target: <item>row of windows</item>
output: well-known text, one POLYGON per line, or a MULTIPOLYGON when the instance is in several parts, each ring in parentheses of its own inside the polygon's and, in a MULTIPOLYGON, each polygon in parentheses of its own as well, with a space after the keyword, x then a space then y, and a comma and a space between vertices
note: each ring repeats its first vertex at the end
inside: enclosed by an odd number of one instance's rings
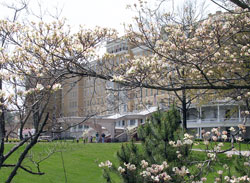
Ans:
POLYGON ((93 78, 89 77, 89 78, 85 80, 85 87, 92 87, 95 85, 93 84, 98 85, 102 85, 106 83, 106 81, 105 80, 93 78))
POLYGON ((84 107, 90 106, 93 105, 103 105, 104 103, 104 99, 102 98, 96 98, 98 99, 93 99, 86 101, 83 102, 84 107))
POLYGON ((70 93, 70 97, 75 98, 73 97, 77 97, 77 91, 73 91, 71 92, 70 93))
POLYGON ((81 124, 74 126, 75 125, 73 124, 70 125, 73 126, 70 130, 71 130, 71 132, 83 131, 89 129, 89 127, 90 126, 81 124))
POLYGON ((107 50, 108 53, 116 53, 124 50, 128 50, 128 48, 127 44, 123 43, 124 44, 120 44, 120 45, 109 48, 107 50))
POLYGON ((70 101, 69 103, 69 107, 72 108, 76 108, 77 106, 77 101, 70 101))
POLYGON ((104 93, 102 92, 105 92, 105 87, 103 86, 97 86, 94 88, 95 87, 86 88, 84 92, 84 96, 89 97, 99 95, 103 95, 104 93))
POLYGON ((130 99, 137 98, 141 98, 149 96, 160 95, 162 95, 166 93, 164 90, 158 91, 160 90, 148 89, 144 89, 141 91, 137 91, 134 93, 130 93, 128 97, 130 99))
POLYGON ((69 112, 68 114, 69 118, 71 116, 78 116, 78 113, 76 112, 69 112))
MULTIPOLYGON (((160 90, 148 89, 144 89, 142 90, 133 92, 128 95, 129 100, 130 99, 151 96, 156 95, 160 95, 165 94, 165 92, 164 90, 158 91, 160 90)), ((85 97, 89 97, 93 96, 94 88, 87 88, 84 93, 85 97)), ((104 88, 102 87, 96 87, 95 90, 96 94, 103 94, 104 90, 104 88)), ((100 102, 99 99, 92 99, 92 103, 91 104, 103 104, 103 98, 100 102)), ((74 91, 70 93, 70 96, 73 98, 77 98, 77 93, 78 92, 74 91)), ((77 105, 76 101, 75 103, 70 103, 70 107, 76 107, 77 105)), ((89 103, 86 105, 90 105, 90 100, 89 103)), ((84 106, 86 106, 85 104, 84 106)))
MULTIPOLYGON (((127 121, 127 125, 130 126, 137 126, 138 124, 138 119, 131 119, 127 121)), ((119 120, 121 121, 117 121, 116 124, 117 127, 125 127, 126 125, 126 124, 125 120, 119 120)), ((139 121, 140 123, 144 123, 142 122, 145 120, 141 119, 139 121)))

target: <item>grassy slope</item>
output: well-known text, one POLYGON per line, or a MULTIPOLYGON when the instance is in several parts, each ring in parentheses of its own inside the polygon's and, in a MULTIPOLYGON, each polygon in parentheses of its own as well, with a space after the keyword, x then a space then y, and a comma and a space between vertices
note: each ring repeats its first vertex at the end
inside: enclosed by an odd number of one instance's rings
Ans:
MULTIPOLYGON (((120 148, 121 144, 117 143, 113 144, 85 144, 67 143, 69 144, 58 148, 67 149, 67 150, 63 152, 63 158, 64 158, 67 177, 69 183, 99 183, 104 182, 101 170, 96 162, 104 161, 108 160, 116 162, 116 151, 120 148)), ((45 171, 47 173, 41 176, 35 175, 31 175, 21 170, 19 170, 17 175, 14 179, 14 183, 59 183, 65 182, 64 173, 62 164, 61 153, 56 153, 53 155, 41 165, 41 171, 45 171)), ((34 152, 38 153, 48 149, 48 143, 39 144, 34 148, 34 152)), ((5 181, 10 169, 5 168, 0 171, 0 183, 5 181)), ((15 156, 9 162, 15 163, 17 155, 15 156)), ((27 160, 23 163, 26 165, 31 165, 31 163, 27 160)), ((10 148, 11 144, 7 146, 10 148)))
MULTIPOLYGON (((63 157, 65 165, 67 176, 67 183, 101 183, 105 181, 102 177, 102 172, 98 165, 101 161, 109 160, 117 164, 116 152, 120 148, 121 144, 120 143, 96 144, 87 144, 67 142, 68 143, 57 143, 57 149, 63 149, 63 157)), ((35 175, 31 175, 21 170, 19 170, 17 175, 14 179, 13 183, 61 183, 65 182, 64 172, 63 170, 61 153, 57 152, 51 156, 51 157, 41 164, 41 171, 43 171, 47 174, 41 176, 35 175)), ((223 164, 228 164, 231 168, 232 173, 235 173, 234 168, 234 162, 232 159, 231 161, 223 155, 220 155, 222 159, 222 163, 213 168, 207 177, 209 182, 214 182, 214 176, 218 176, 216 172, 222 168, 223 164)), ((33 151, 35 155, 35 159, 38 159, 40 157, 44 157, 44 154, 40 155, 38 153, 45 152, 53 147, 55 147, 55 143, 40 143, 35 146, 33 151)), ((9 168, 2 168, 0 171, 0 183, 4 182, 9 174, 10 170, 9 168)), ((8 163, 15 163, 17 160, 17 154, 21 152, 21 148, 12 158, 8 163)), ((201 152, 192 152, 193 155, 197 157, 197 156, 203 159, 205 155, 201 152)), ((28 158, 24 161, 23 165, 30 166, 32 165, 28 158)), ((11 148, 12 144, 7 144, 7 149, 11 148)), ((115 176, 115 179, 119 182, 119 178, 115 176)))

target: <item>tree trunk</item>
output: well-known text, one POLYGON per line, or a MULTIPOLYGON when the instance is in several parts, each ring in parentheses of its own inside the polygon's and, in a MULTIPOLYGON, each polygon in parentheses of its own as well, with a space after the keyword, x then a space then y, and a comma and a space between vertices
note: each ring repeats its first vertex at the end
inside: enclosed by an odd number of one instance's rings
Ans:
POLYGON ((37 142, 39 136, 42 132, 45 125, 49 117, 49 113, 47 113, 47 114, 44 121, 43 122, 39 130, 39 131, 36 132, 36 134, 32 140, 31 138, 31 142, 27 145, 25 149, 20 156, 16 165, 14 168, 6 181, 6 183, 10 183, 16 174, 18 169, 21 165, 26 156, 29 151, 37 142))
POLYGON ((33 123, 35 130, 35 132, 37 132, 39 127, 39 104, 37 103, 32 107, 33 113, 33 123))
POLYGON ((186 95, 186 91, 184 90, 182 90, 182 116, 183 124, 182 122, 183 126, 183 130, 187 130, 187 110, 186 95))
POLYGON ((23 140, 23 129, 24 125, 21 123, 19 131, 19 139, 22 140, 23 140))
MULTIPOLYGON (((1 168, 4 161, 4 146, 5 130, 5 125, 4 110, 4 106, 2 105, 0 105, 0 168, 1 168)), ((2 79, 0 79, 0 90, 2 90, 2 79)), ((3 101, 3 97, 0 98, 0 103, 1 103, 5 102, 3 101)), ((0 68, 1 70, 1 66, 0 64, 0 68)))

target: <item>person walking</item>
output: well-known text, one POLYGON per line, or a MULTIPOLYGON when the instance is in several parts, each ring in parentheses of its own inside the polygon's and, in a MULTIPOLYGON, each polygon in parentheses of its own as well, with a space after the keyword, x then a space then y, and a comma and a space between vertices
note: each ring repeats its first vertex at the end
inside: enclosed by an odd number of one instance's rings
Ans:
POLYGON ((105 133, 102 133, 101 137, 102 135, 102 143, 106 142, 105 141, 105 133))

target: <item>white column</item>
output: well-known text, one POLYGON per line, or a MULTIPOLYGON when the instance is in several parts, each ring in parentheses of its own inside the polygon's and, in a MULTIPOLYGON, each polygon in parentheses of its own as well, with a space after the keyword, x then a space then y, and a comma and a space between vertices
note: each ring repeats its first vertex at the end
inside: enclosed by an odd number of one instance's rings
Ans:
POLYGON ((220 120, 220 108, 218 104, 217 106, 217 121, 219 124, 220 120))
POLYGON ((200 116, 199 121, 201 124, 202 120, 202 107, 198 108, 201 110, 199 110, 200 116))
POLYGON ((199 123, 199 118, 200 120, 199 115, 199 108, 197 108, 197 115, 196 113, 197 117, 197 123, 199 123))
POLYGON ((111 123, 110 128, 111 139, 114 139, 115 135, 115 123, 111 123))
POLYGON ((135 119, 135 126, 139 127, 138 126, 139 122, 139 119, 135 119))
POLYGON ((125 122, 125 127, 128 127, 129 126, 128 121, 130 120, 126 119, 125 122))
POLYGON ((238 105, 239 117, 239 123, 241 123, 241 114, 240 105, 238 105))

